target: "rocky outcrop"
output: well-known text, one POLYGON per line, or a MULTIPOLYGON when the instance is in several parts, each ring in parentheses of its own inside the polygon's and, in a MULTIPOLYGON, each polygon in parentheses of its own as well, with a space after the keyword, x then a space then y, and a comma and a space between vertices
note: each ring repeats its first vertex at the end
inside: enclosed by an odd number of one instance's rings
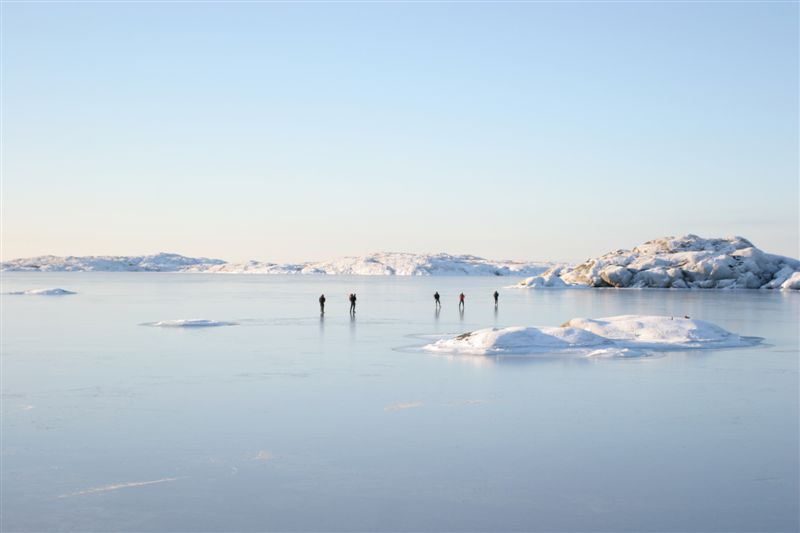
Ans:
POLYGON ((750 241, 741 237, 707 239, 694 235, 687 235, 679 238, 669 237, 649 241, 631 250, 617 250, 572 267, 556 266, 538 276, 531 277, 520 283, 519 287, 587 287, 707 289, 773 289, 800 290, 800 261, 786 257, 767 253, 754 246, 750 241))

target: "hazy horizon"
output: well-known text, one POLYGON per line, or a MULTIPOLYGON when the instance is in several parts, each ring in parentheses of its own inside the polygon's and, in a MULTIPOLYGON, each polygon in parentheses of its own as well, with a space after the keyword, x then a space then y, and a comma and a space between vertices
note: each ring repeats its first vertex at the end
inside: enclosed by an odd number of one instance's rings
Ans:
POLYGON ((2 3, 2 259, 45 255, 139 255, 164 251, 236 261, 301 262, 390 250, 475 255, 495 259, 579 261, 664 236, 692 233, 705 237, 743 236, 768 253, 800 257, 798 161, 798 3, 356 3, 2 3))

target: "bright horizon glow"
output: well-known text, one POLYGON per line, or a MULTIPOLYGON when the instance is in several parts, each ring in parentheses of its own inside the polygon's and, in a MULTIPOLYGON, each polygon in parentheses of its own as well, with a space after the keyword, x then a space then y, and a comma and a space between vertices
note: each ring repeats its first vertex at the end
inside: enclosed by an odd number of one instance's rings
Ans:
POLYGON ((800 188, 798 181, 798 4, 794 2, 724 3, 234 3, 2 3, 2 260, 39 255, 141 255, 164 251, 236 261, 298 262, 385 251, 473 254, 493 259, 578 261, 666 235, 743 236, 768 253, 800 257, 800 188))

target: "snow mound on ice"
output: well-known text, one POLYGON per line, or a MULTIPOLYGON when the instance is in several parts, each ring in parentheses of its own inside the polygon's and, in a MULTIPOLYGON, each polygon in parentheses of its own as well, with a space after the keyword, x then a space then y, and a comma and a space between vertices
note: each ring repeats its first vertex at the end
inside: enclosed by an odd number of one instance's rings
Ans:
POLYGON ((235 322, 210 320, 206 319, 177 319, 175 320, 166 320, 143 324, 146 325, 156 327, 185 328, 214 327, 239 325, 235 322))
POLYGON ((530 277, 519 283, 516 287, 540 288, 545 287, 603 287, 634 288, 773 289, 800 290, 800 261, 787 257, 766 253, 756 247, 749 241, 741 237, 706 239, 692 234, 677 238, 669 237, 649 241, 631 250, 617 250, 572 267, 560 265, 554 266, 542 274, 530 277))
POLYGON ((587 331, 569 327, 510 327, 506 328, 490 328, 462 334, 450 339, 442 339, 424 347, 431 351, 484 354, 493 354, 508 353, 512 354, 542 351, 554 351, 579 348, 596 347, 607 342, 604 338, 587 331))
POLYGON ((546 353, 575 354, 584 356, 627 357, 646 355, 646 350, 677 350, 749 346, 757 343, 757 339, 743 338, 707 321, 667 316, 652 316, 624 315, 597 319, 575 318, 558 327, 524 327, 488 328, 440 340, 425 346, 426 350, 434 352, 488 355, 516 355, 546 353))
POLYGON ((7 294, 16 295, 40 295, 51 296, 72 295, 78 293, 60 288, 49 288, 47 289, 33 289, 22 291, 11 292, 7 294))
POLYGON ((662 316, 623 315, 598 319, 574 318, 563 325, 591 332, 606 339, 636 347, 662 348, 666 347, 685 348, 728 347, 746 346, 752 343, 710 322, 686 318, 662 316))

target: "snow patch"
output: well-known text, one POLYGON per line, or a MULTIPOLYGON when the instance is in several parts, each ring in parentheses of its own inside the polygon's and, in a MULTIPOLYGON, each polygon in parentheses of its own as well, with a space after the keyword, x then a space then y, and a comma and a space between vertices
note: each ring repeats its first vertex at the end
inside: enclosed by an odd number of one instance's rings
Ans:
POLYGON ((33 289, 22 291, 10 292, 7 294, 14 295, 39 295, 51 296, 72 295, 78 293, 61 288, 48 288, 46 289, 33 289))
POLYGON ((757 343, 759 339, 743 338, 709 322, 680 317, 625 315, 597 319, 575 318, 558 327, 522 327, 488 328, 436 341, 423 347, 428 351, 445 353, 489 355, 520 355, 544 353, 574 354, 591 357, 640 357, 654 350, 677 350, 750 346, 757 343))
POLYGON ((156 327, 181 328, 217 327, 238 325, 237 322, 211 320, 207 319, 174 319, 142 324, 144 325, 156 327))
POLYGON ((385 406, 383 411, 390 412, 394 412, 403 410, 423 407, 425 405, 421 402, 415 401, 413 402, 402 402, 389 405, 385 406))
POLYGON ((259 461, 269 461, 274 459, 275 457, 273 454, 266 450, 260 450, 252 459, 252 460, 259 461))
POLYGON ((182 477, 169 477, 150 481, 128 482, 119 483, 98 487, 92 488, 71 493, 62 494, 56 497, 60 499, 66 498, 91 494, 108 492, 128 488, 139 487, 176 481, 184 478, 182 477))

